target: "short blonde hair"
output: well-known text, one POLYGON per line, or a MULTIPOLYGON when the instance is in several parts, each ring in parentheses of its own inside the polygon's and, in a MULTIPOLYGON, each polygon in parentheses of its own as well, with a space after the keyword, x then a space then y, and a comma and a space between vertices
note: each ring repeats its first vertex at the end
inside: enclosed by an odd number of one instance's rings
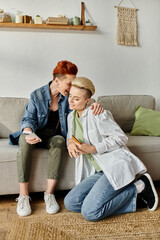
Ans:
POLYGON ((89 98, 94 95, 95 91, 95 87, 91 80, 87 79, 89 78, 83 77, 76 77, 72 82, 72 86, 74 86, 78 88, 88 90, 89 94, 88 95, 89 98))

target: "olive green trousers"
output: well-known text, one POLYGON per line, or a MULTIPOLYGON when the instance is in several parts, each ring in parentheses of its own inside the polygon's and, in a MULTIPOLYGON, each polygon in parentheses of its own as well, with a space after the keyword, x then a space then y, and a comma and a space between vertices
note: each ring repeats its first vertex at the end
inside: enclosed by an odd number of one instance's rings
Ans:
POLYGON ((25 139, 26 135, 22 133, 20 136, 19 141, 19 150, 17 154, 17 164, 18 182, 20 183, 29 182, 30 175, 32 162, 32 156, 34 149, 39 147, 42 148, 47 148, 49 151, 48 162, 47 175, 47 179, 53 179, 57 180, 59 176, 59 171, 62 159, 64 148, 65 150, 65 140, 62 136, 58 135, 53 136, 46 140, 42 140, 42 143, 40 143, 33 145, 27 143, 25 139))

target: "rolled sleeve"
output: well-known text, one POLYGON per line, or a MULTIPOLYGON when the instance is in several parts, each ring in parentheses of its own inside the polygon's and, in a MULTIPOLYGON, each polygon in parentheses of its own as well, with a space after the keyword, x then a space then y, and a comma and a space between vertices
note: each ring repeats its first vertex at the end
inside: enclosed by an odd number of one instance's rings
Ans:
POLYGON ((33 126, 35 125, 30 124, 32 123, 27 122, 26 123, 22 123, 21 126, 21 131, 23 131, 23 129, 27 128, 31 128, 34 133, 36 131, 36 128, 33 126))
POLYGON ((98 153, 101 154, 105 152, 106 150, 106 146, 105 142, 101 142, 96 144, 95 143, 95 147, 98 153))

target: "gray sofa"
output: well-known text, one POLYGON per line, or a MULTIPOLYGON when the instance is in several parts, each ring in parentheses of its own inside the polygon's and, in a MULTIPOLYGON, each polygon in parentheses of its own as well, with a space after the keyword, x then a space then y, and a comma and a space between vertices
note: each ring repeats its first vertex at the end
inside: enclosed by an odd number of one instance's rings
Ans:
MULTIPOLYGON (((146 95, 118 95, 116 96, 104 96, 98 97, 97 101, 101 103, 104 108, 111 111, 115 120, 129 137, 128 146, 131 151, 143 161, 152 177, 155 180, 160 180, 160 137, 140 136, 130 136, 129 134, 132 128, 134 121, 134 113, 137 105, 141 105, 148 108, 155 109, 155 101, 154 97, 146 95)), ((8 138, 9 134, 19 130, 21 120, 23 116, 25 107, 29 99, 21 98, 5 98, 1 97, 0 100, 0 167, 0 177, 1 181, 0 188, 0 195, 11 194, 17 194, 19 191, 19 186, 17 180, 16 159, 16 155, 19 147, 15 145, 9 145, 8 138)), ((45 191, 46 185, 47 160, 48 156, 48 151, 45 149, 36 149, 33 156, 31 176, 30 187, 30 192, 38 192, 45 191)), ((75 185, 74 178, 74 159, 71 159, 66 151, 64 155, 60 173, 60 179, 56 187, 57 190, 69 190, 75 185)))

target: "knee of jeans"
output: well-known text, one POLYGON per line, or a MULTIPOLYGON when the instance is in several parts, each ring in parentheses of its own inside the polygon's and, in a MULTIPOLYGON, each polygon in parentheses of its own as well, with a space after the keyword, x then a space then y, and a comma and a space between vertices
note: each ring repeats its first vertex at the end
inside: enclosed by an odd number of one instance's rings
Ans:
POLYGON ((77 201, 76 199, 72 194, 68 193, 65 197, 64 200, 64 204, 67 210, 71 211, 75 211, 76 207, 79 206, 79 202, 77 198, 77 201))
POLYGON ((27 145, 28 144, 25 139, 26 135, 22 133, 19 138, 19 145, 23 145, 26 144, 27 145))
POLYGON ((64 203, 65 207, 67 210, 72 211, 72 202, 71 198, 67 195, 64 199, 64 203))
POLYGON ((84 204, 83 204, 81 209, 81 213, 84 218, 89 221, 97 221, 98 219, 97 215, 96 217, 96 212, 93 210, 92 205, 90 208, 87 204, 87 206, 84 204))
POLYGON ((65 141, 64 137, 63 137, 59 135, 55 135, 57 136, 53 136, 50 141, 50 144, 54 147, 56 147, 61 148, 65 146, 65 141))

